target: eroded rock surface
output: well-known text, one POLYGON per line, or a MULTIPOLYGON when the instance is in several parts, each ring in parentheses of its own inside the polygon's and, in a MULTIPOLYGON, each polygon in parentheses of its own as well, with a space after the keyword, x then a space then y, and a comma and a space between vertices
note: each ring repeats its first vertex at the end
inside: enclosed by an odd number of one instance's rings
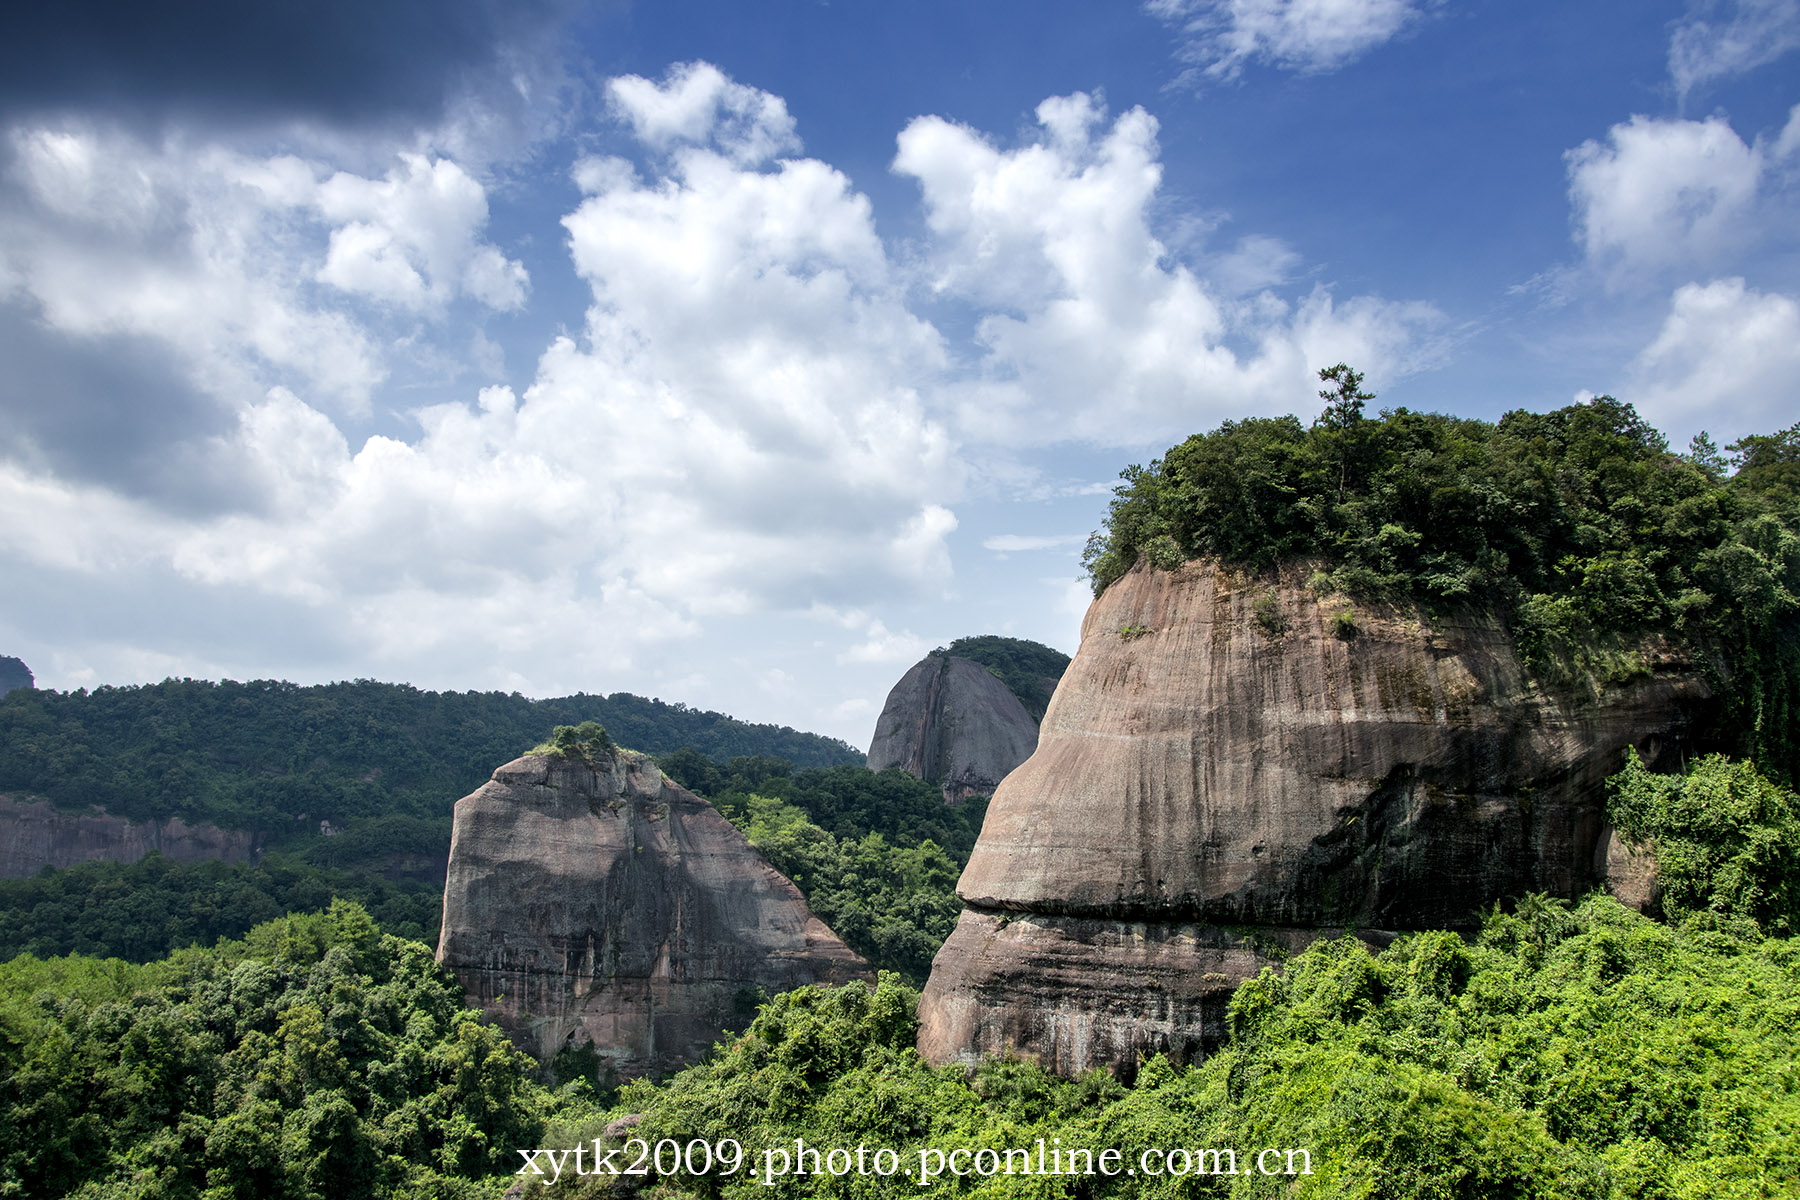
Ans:
POLYGON ((0 878, 27 878, 46 866, 64 868, 91 861, 135 862, 154 851, 171 860, 185 863, 216 859, 232 863, 252 862, 260 852, 260 836, 246 831, 228 830, 207 824, 189 825, 177 818, 161 821, 134 822, 93 809, 82 813, 55 808, 46 801, 0 795, 0 878))
POLYGON ((562 1049, 590 1043, 619 1077, 673 1070, 699 1058, 728 1026, 747 1023, 758 995, 818 982, 839 983, 870 974, 865 964, 810 912, 796 886, 773 869, 712 806, 666 779, 648 757, 623 750, 594 768, 576 760, 529 754, 496 770, 491 781, 456 804, 438 959, 455 972, 473 1001, 492 1013, 527 1050, 545 1059, 562 1049))
POLYGON ((1005 776, 1030 756, 1038 740, 1038 724, 1015 694, 983 666, 968 659, 933 653, 910 669, 891 690, 878 719, 867 762, 874 771, 896 766, 919 777, 941 783, 947 800, 957 803, 972 795, 990 795, 1005 776))
POLYGON ((1010 1047, 1072 1071, 1105 1064, 1130 1072, 1139 1053, 1165 1049, 1185 1058, 1223 1034, 1218 1022, 1231 989, 1272 959, 1252 946, 1295 946, 1340 927, 1387 931, 1471 925, 1493 901, 1537 890, 1571 898, 1605 881, 1612 833, 1604 818, 1604 782, 1632 743, 1650 760, 1675 742, 1708 689, 1683 659, 1647 645, 1643 677, 1581 698, 1550 696, 1526 675, 1502 623, 1479 612, 1435 622, 1409 606, 1356 606, 1354 637, 1337 637, 1331 619, 1350 605, 1305 589, 1301 565, 1257 576, 1201 559, 1171 573, 1139 566, 1090 607, 1079 651, 1049 705, 1036 752, 999 787, 958 890, 970 908, 937 958, 921 1004, 921 1050, 937 1062, 1010 1047))

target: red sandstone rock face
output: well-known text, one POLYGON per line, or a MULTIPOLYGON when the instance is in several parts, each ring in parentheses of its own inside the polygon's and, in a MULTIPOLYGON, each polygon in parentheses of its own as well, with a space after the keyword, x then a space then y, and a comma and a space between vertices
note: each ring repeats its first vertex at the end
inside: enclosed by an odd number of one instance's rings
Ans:
POLYGON ((648 757, 624 750, 599 770, 568 760, 527 755, 495 771, 492 781, 457 803, 438 958, 456 974, 473 1001, 492 1013, 526 1049, 544 1059, 566 1047, 591 1043, 620 1077, 672 1070, 700 1058, 726 1027, 748 1021, 752 993, 870 976, 867 966, 810 912, 795 885, 775 871, 711 805, 667 780, 648 757))
POLYGON ((1054 695, 1034 754, 999 786, 958 890, 971 908, 938 956, 921 1005, 920 1049, 937 1062, 1010 1046, 1070 1070, 1108 1064, 1130 1071, 1139 1053, 1165 1048, 1183 1057, 1221 1035, 1222 1000, 1267 959, 1238 946, 1246 937, 1296 945, 1334 926, 1381 930, 1467 926, 1494 900, 1538 890, 1571 897, 1604 882, 1611 830, 1605 824, 1603 782, 1633 743, 1651 759, 1680 732, 1707 688, 1685 662, 1648 646, 1649 677, 1581 700, 1549 696, 1526 676, 1502 624, 1479 613, 1434 623, 1409 606, 1355 606, 1356 637, 1335 637, 1330 618, 1350 605, 1307 590, 1302 565, 1259 576, 1197 560, 1172 573, 1139 565, 1090 607, 1079 651, 1054 695), (1033 918, 998 927, 1004 913, 1033 918))
POLYGON ((942 783, 946 800, 957 804, 972 795, 990 795, 1005 776, 1030 756, 1037 742, 1038 726, 1021 701, 984 666, 967 659, 933 653, 911 668, 890 691, 876 725, 867 760, 872 771, 896 766, 918 777, 942 783))

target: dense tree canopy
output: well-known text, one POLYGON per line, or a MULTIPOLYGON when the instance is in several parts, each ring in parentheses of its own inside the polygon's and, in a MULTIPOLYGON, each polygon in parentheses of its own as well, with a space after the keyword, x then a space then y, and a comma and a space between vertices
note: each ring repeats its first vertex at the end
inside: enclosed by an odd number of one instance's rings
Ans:
POLYGON ((336 824, 390 815, 446 819, 454 802, 557 725, 599 721, 621 745, 657 755, 685 746, 721 760, 737 755, 775 754, 810 768, 864 761, 848 744, 782 727, 749 725, 726 716, 623 694, 532 701, 516 694, 436 692, 368 681, 305 687, 279 682, 169 680, 160 684, 69 692, 22 690, 0 699, 0 792, 36 795, 72 809, 98 805, 113 814, 139 820, 170 817, 281 834, 327 819, 336 824))
POLYGON ((1510 412, 1495 423, 1398 409, 1364 417, 1359 375, 1340 365, 1320 374, 1338 386, 1320 393, 1329 406, 1309 428, 1292 416, 1231 421, 1173 447, 1158 461, 1124 470, 1104 528, 1091 539, 1084 559, 1098 593, 1144 557, 1164 568, 1204 554, 1255 569, 1293 558, 1319 561, 1318 586, 1358 596, 1404 599, 1435 607, 1477 605, 1499 610, 1514 624, 1526 660, 1551 684, 1631 668, 1631 655, 1613 653, 1650 634, 1678 640, 1713 677, 1724 705, 1717 727, 1726 749, 1752 754, 1766 771, 1787 780, 1800 752, 1800 427, 1734 443, 1731 463, 1701 438, 1687 455, 1677 454, 1629 405, 1606 396, 1546 413, 1510 412))
POLYGON ((811 822, 840 838, 859 839, 876 832, 896 846, 915 846, 926 840, 935 842, 960 863, 966 860, 981 829, 987 803, 979 798, 959 806, 946 806, 940 789, 895 767, 875 773, 864 767, 835 767, 827 769, 796 769, 792 764, 766 756, 742 756, 721 766, 685 749, 658 759, 663 770, 676 782, 713 802, 728 818, 743 813, 752 795, 778 799, 799 808, 811 822))
MULTIPOLYGON (((895 1147, 916 1177, 697 1174, 674 1180, 673 1196, 892 1196, 917 1194, 920 1151, 1046 1145, 1121 1150, 1120 1165, 1140 1165, 1145 1151, 1233 1150, 1236 1173, 1172 1175, 1166 1154, 1153 1160, 1160 1175, 940 1175, 929 1193, 991 1197, 1381 1197, 1390 1200, 1596 1200, 1762 1198, 1800 1191, 1800 1090, 1791 1068, 1800 1045, 1800 942, 1746 940, 1720 932, 1665 927, 1600 896, 1574 909, 1539 897, 1491 918, 1473 946, 1447 932, 1411 934, 1376 955, 1353 937, 1319 943, 1241 988, 1230 1006, 1231 1043, 1193 1069, 1151 1058, 1128 1089, 1101 1072, 1069 1081, 1022 1062, 990 1058, 973 1070, 926 1067, 913 1048, 915 995, 890 976, 878 988, 808 989, 778 997, 713 1059, 659 1084, 629 1084, 612 1114, 643 1114, 631 1134, 648 1142, 735 1139, 759 1168, 770 1148, 895 1147), (1263 1175, 1252 1167, 1262 1149, 1308 1151, 1292 1174, 1263 1175)), ((558 1123, 546 1137, 557 1146, 599 1135, 604 1118, 558 1123)), ((549 1196, 607 1196, 600 1179, 565 1180, 549 1196)))
POLYGON ((497 1029, 463 1006, 461 989, 433 961, 426 946, 381 935, 360 907, 339 902, 327 913, 259 925, 244 940, 134 968, 114 960, 18 958, 0 967, 0 1196, 172 1200, 471 1200, 496 1193, 478 1182, 512 1171, 518 1147, 534 1145, 553 1100, 533 1079, 532 1066, 497 1029))
POLYGON ((1800 795, 1765 778, 1747 761, 1733 762, 1721 755, 1707 755, 1680 775, 1658 775, 1647 770, 1633 749, 1624 770, 1609 781, 1609 817, 1628 840, 1654 853, 1662 913, 1677 921, 1699 918, 1752 923, 1752 927, 1789 937, 1800 931, 1800 795))
POLYGON ((385 932, 435 945, 441 918, 443 878, 390 880, 372 872, 320 867, 294 855, 275 854, 254 865, 207 861, 183 865, 153 854, 135 863, 90 862, 62 870, 46 869, 33 878, 0 881, 0 962, 27 951, 43 958, 74 953, 144 963, 188 946, 208 946, 222 938, 239 938, 254 926, 290 913, 323 911, 338 897, 358 901, 385 932))
POLYGON ((980 831, 986 801, 975 800, 956 807, 946 805, 938 788, 896 768, 876 773, 857 766, 805 771, 768 757, 739 757, 723 767, 685 749, 661 760, 662 769, 677 782, 712 801, 771 863, 799 887, 813 911, 876 968, 894 971, 917 986, 923 983, 935 954, 952 929, 963 907, 953 888, 980 831))

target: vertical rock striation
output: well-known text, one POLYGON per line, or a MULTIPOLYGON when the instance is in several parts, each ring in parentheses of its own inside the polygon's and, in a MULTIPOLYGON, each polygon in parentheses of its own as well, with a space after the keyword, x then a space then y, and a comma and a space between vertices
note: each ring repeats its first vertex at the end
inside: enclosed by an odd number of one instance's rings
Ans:
POLYGON ((986 668, 970 660, 938 653, 928 656, 908 671, 890 692, 876 726, 868 757, 868 766, 875 771, 897 766, 920 778, 941 783, 947 801, 959 802, 972 795, 990 795, 1005 776, 1030 756, 1038 740, 1038 725, 1019 699, 986 668))
POLYGON ((1338 636, 1331 619, 1349 605, 1324 601, 1303 586, 1303 566, 1250 575, 1201 559, 1170 573, 1140 566, 1098 597, 1085 618, 1080 649, 1049 706, 1035 753, 1000 785, 958 890, 969 907, 937 958, 921 1004, 920 1050, 936 1062, 1012 1047, 1066 1071, 1104 1064, 1130 1072, 1141 1053, 1164 1051, 1189 1059, 1222 1039, 1229 993, 1281 950, 1351 925, 1377 941, 1406 928, 1470 926, 1494 900, 1536 890, 1572 897, 1606 880, 1609 851, 1620 858, 1604 816, 1604 782, 1633 743, 1651 759, 1673 744, 1708 691, 1698 672, 1666 649, 1647 644, 1641 677, 1579 699, 1548 695, 1525 674, 1504 624, 1481 612, 1434 621, 1410 606, 1357 606, 1353 636, 1338 636))
POLYGON ((473 1001, 492 1013, 527 1050, 544 1059, 565 1048, 591 1044, 619 1077, 672 1070, 700 1058, 727 1026, 748 1021, 759 993, 868 976, 867 966, 810 912, 795 885, 775 871, 711 805, 667 780, 647 756, 623 750, 594 767, 573 759, 528 755, 497 769, 490 782, 456 804, 438 958, 457 975, 473 1001))

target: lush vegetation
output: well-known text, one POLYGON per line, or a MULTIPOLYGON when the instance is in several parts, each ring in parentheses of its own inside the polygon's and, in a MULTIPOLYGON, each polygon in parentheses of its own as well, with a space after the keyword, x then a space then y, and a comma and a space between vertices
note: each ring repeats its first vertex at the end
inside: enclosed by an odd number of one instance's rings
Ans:
MULTIPOLYGON (((900 979, 777 995, 708 1061, 665 1080, 632 1082, 603 1110, 582 1083, 552 1095, 416 944, 383 935, 356 905, 260 925, 244 939, 138 967, 116 960, 19 958, 0 968, 0 1196, 317 1198, 498 1196, 526 1150, 623 1145, 605 1126, 630 1114, 644 1143, 742 1145, 747 1167, 792 1146, 892 1149, 907 1175, 696 1174, 662 1179, 662 1196, 916 1195, 921 1162, 941 1171, 931 1190, 975 1196, 1348 1196, 1479 1200, 1776 1197, 1800 1190, 1800 939, 1763 936, 1796 878, 1793 857, 1757 849, 1786 843, 1798 802, 1742 765, 1709 758, 1673 780, 1629 768, 1614 785, 1614 814, 1663 849, 1684 838, 1694 849, 1669 878, 1670 926, 1599 896, 1576 907, 1537 896, 1490 916, 1472 944, 1448 932, 1413 933, 1377 954, 1352 937, 1319 943, 1240 988, 1230 1007, 1231 1042, 1197 1068, 1149 1058, 1129 1087, 1101 1072, 1066 1081, 1020 1060, 988 1059, 972 1070, 927 1067, 914 1050, 916 993, 900 979), (1033 1149, 1039 1139, 1063 1149, 1118 1150, 1117 1166, 1189 1167, 1186 1175, 952 1174, 934 1151, 1033 1149), (1294 1175, 1257 1173, 1262 1149, 1306 1151, 1294 1175)), ((739 816, 762 842, 821 859, 824 832, 785 802, 754 797, 739 816)), ((548 1195, 603 1196, 615 1181, 570 1170, 548 1195)), ((917 854, 921 876, 943 868, 917 854)))
POLYGON ((662 769, 680 784, 711 800, 771 863, 799 887, 813 911, 874 967, 895 971, 915 985, 923 984, 934 955, 953 928, 962 906, 953 889, 981 827, 986 802, 978 799, 957 807, 946 806, 939 789, 896 768, 877 773, 855 766, 806 771, 767 757, 741 757, 722 767, 685 749, 661 760, 662 769))
POLYGON ((1800 424, 1774 435, 1745 437, 1723 454, 1703 435, 1680 455, 1628 405, 1606 396, 1546 413, 1510 412, 1495 423, 1397 409, 1366 418, 1360 375, 1341 364, 1321 373, 1328 407, 1309 428, 1292 416, 1231 421, 1172 448, 1158 461, 1124 470, 1105 527, 1090 540, 1085 559, 1097 593, 1143 558, 1165 568, 1207 554, 1255 569, 1298 558, 1322 562, 1316 586, 1356 597, 1404 599, 1435 607, 1478 605, 1498 609, 1513 622, 1527 660, 1547 681, 1564 684, 1641 669, 1630 648, 1645 635, 1677 639, 1712 676, 1724 707, 1717 724, 1722 748, 1752 756, 1765 771, 1787 781, 1800 757, 1800 424))
POLYGON ((915 986, 923 986, 934 956, 954 927, 963 907, 954 890, 964 859, 954 858, 933 840, 893 845, 879 831, 858 838, 835 836, 812 822, 804 810, 778 799, 750 796, 732 818, 766 859, 801 889, 810 908, 874 967, 895 971, 915 986))
POLYGON ((41 956, 81 953, 145 962, 181 947, 241 936, 255 924, 287 913, 317 911, 339 896, 362 903, 385 932, 436 944, 453 803, 554 726, 546 750, 588 756, 609 752, 612 740, 597 717, 612 722, 626 744, 657 753, 687 745, 689 755, 787 753, 816 766, 863 761, 854 748, 828 739, 622 694, 537 701, 494 693, 435 693, 366 681, 322 687, 183 681, 89 692, 19 691, 0 699, 0 792, 43 797, 72 810, 97 805, 128 819, 180 818, 255 831, 265 852, 256 865, 178 864, 154 857, 135 864, 95 863, 20 880, 0 880, 0 959, 26 950, 41 956))
POLYGON ((518 1148, 534 1145, 554 1101, 534 1080, 532 1064, 477 1013, 463 1008, 461 989, 434 963, 426 946, 381 935, 361 908, 340 902, 326 913, 258 925, 245 939, 135 967, 116 960, 19 958, 0 967, 0 1196, 151 1200, 468 1200, 499 1195, 489 1180, 516 1168, 518 1148))
POLYGON ((400 816, 446 820, 455 801, 556 725, 600 721, 621 744, 656 755, 687 746, 721 761, 736 755, 776 755, 812 768, 864 761, 848 744, 782 727, 748 725, 726 716, 623 694, 533 701, 500 693, 437 693, 368 681, 309 687, 270 681, 245 683, 169 680, 160 684, 69 692, 24 689, 0 699, 0 792, 36 795, 69 809, 98 805, 110 813, 136 820, 174 817, 285 836, 329 820, 335 825, 400 816))
POLYGON ((322 867, 291 855, 270 855, 255 866, 208 861, 183 865, 153 854, 133 864, 93 862, 17 880, 0 880, 0 962, 27 951, 41 958, 75 954, 145 963, 179 949, 242 936, 255 925, 292 913, 323 911, 338 896, 361 903, 384 932, 435 945, 441 918, 443 877, 440 872, 433 879, 390 880, 373 873, 322 867))
MULTIPOLYGON (((1664 926, 1600 896, 1576 908, 1538 898, 1491 918, 1473 946, 1450 933, 1412 934, 1376 955, 1352 937, 1318 944, 1240 989, 1231 1006, 1232 1042, 1194 1069, 1151 1058, 1128 1089, 1102 1074, 1062 1081, 1027 1063, 990 1058, 973 1071, 928 1068, 913 1050, 915 995, 890 975, 880 986, 794 992, 778 998, 712 1060, 660 1084, 628 1084, 611 1115, 643 1114, 631 1134, 648 1142, 737 1139, 760 1168, 765 1150, 794 1147, 896 1147, 915 1178, 687 1176, 672 1194, 700 1196, 866 1196, 916 1194, 921 1149, 1060 1147, 1119 1148, 1121 1165, 1139 1165, 1144 1150, 1233 1149, 1237 1175, 939 1177, 931 1192, 983 1196, 1350 1196, 1440 1200, 1538 1197, 1707 1200, 1794 1195, 1800 1188, 1800 1083, 1792 1070, 1800 1040, 1800 943, 1664 926), (1263 1176, 1252 1168, 1262 1148, 1309 1150, 1312 1174, 1263 1176)), ((559 1124, 547 1137, 561 1146, 596 1137, 605 1118, 559 1124)), ((565 1181, 549 1195, 601 1195, 597 1180, 565 1181)))
POLYGON ((34 685, 34 676, 24 662, 16 657, 0 656, 0 697, 13 689, 30 688, 34 685))
POLYGON ((727 816, 736 819, 746 812, 753 795, 780 800, 801 810, 811 822, 839 838, 857 840, 876 832, 895 846, 916 846, 927 840, 935 842, 960 863, 966 860, 980 831, 986 804, 978 799, 960 806, 946 806, 940 789, 895 767, 876 773, 864 767, 836 767, 828 769, 796 769, 792 764, 765 756, 741 756, 722 766, 684 749, 658 759, 663 770, 678 783, 713 802, 727 816))
POLYGON ((1633 750, 1623 771, 1610 781, 1609 816, 1628 841, 1652 849, 1656 861, 1661 910, 1672 919, 1748 924, 1750 929, 1786 936, 1800 933, 1800 796, 1762 776, 1751 763, 1712 754, 1692 764, 1684 775, 1658 775, 1647 770, 1633 750))
POLYGON ((956 639, 943 653, 973 661, 985 667, 1006 685, 1036 720, 1041 720, 1056 685, 1069 664, 1069 657, 1050 647, 1031 641, 995 635, 983 635, 956 639))
POLYGON ((594 721, 585 721, 576 726, 564 725, 556 726, 547 740, 531 749, 529 753, 578 760, 593 768, 614 756, 616 747, 603 726, 594 721))

